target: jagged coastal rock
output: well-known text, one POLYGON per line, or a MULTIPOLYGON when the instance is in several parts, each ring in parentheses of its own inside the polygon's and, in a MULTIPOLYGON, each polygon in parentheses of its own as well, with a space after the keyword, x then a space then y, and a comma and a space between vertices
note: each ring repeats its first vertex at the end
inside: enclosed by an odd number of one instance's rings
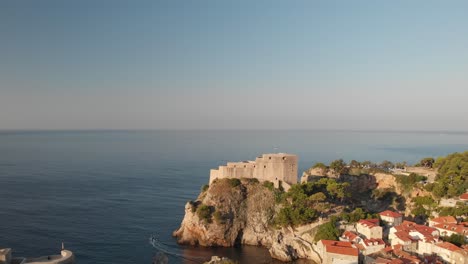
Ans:
POLYGON ((211 260, 203 264, 233 264, 238 263, 228 258, 215 256, 212 256, 211 260))
POLYGON ((297 183, 297 156, 290 154, 278 153, 276 154, 264 154, 255 160, 235 163, 231 162, 210 172, 210 185, 205 187, 195 201, 190 201, 186 204, 184 218, 179 229, 173 232, 179 244, 184 244, 206 246, 219 246, 230 247, 236 245, 251 245, 267 247, 272 257, 282 261, 292 261, 300 258, 311 259, 318 263, 322 261, 314 249, 314 229, 323 222, 319 221, 294 229, 290 228, 279 228, 273 224, 274 217, 282 207, 276 201, 274 188, 282 188, 287 189, 293 184, 297 183), (246 174, 245 178, 238 177, 246 174))
POLYGON ((282 261, 290 261, 300 258, 311 259, 320 264, 320 259, 313 249, 313 235, 301 230, 310 230, 319 225, 319 221, 297 230, 290 228, 275 228, 272 223, 275 212, 279 209, 275 203, 274 191, 253 179, 242 179, 237 182, 232 179, 220 179, 213 182, 207 190, 203 191, 195 201, 188 202, 185 207, 185 215, 180 228, 173 233, 179 243, 184 244, 207 246, 221 246, 228 247, 240 244, 267 247, 272 257, 282 261), (210 214, 204 214, 205 209, 210 214))
POLYGON ((223 246, 227 247, 239 244, 270 246, 272 243, 272 235, 274 231, 269 227, 274 215, 275 203, 273 192, 255 181, 251 180, 243 180, 239 182, 237 186, 233 186, 233 181, 229 179, 221 179, 214 182, 206 191, 202 192, 196 201, 187 203, 185 207, 185 216, 179 229, 173 233, 178 239, 178 243, 205 246, 223 246), (203 217, 202 210, 206 210, 209 217, 203 217))

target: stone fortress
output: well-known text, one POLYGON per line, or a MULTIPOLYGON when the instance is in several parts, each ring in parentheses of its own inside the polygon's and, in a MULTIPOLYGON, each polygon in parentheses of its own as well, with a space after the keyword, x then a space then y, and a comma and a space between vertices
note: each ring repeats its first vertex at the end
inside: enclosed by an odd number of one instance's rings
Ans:
POLYGON ((280 185, 286 190, 288 190, 292 184, 296 184, 298 175, 298 158, 296 155, 283 153, 276 153, 274 154, 264 154, 261 156, 257 157, 255 161, 227 162, 227 165, 219 166, 218 170, 213 168, 210 172, 210 185, 215 179, 230 178, 255 178, 262 182, 267 181, 274 183, 274 185, 277 189, 280 185))

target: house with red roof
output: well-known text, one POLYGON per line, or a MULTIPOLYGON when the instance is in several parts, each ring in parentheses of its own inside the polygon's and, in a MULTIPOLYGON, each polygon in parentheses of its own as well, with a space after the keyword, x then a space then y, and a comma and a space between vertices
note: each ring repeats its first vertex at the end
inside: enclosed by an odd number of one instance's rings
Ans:
POLYGON ((461 201, 468 201, 468 193, 465 193, 463 194, 459 197, 461 201))
POLYGON ((394 250, 394 254, 405 264, 421 264, 424 262, 416 256, 412 255, 407 252, 404 251, 400 248, 398 248, 394 250))
POLYGON ((343 241, 321 240, 317 243, 318 254, 319 253, 322 259, 321 263, 326 264, 333 264, 337 263, 344 264, 358 264, 359 258, 358 249, 349 242, 343 241))
POLYGON ((368 239, 379 238, 381 239, 382 237, 383 228, 379 225, 379 219, 362 219, 357 222, 356 227, 357 232, 363 236, 368 239))
POLYGON ((358 244, 360 243, 362 239, 355 233, 351 231, 344 231, 344 232, 340 238, 338 239, 341 241, 347 241, 352 243, 353 244, 358 244))
POLYGON ((404 250, 421 254, 432 254, 432 245, 439 242, 439 231, 435 228, 417 224, 413 222, 407 221, 403 221, 401 225, 390 228, 389 235, 388 237, 392 246, 401 245, 404 250))
POLYGON ((460 224, 435 224, 437 225, 432 226, 438 230, 439 230, 441 236, 446 236, 448 237, 454 234, 457 234, 465 237, 465 241, 466 239, 468 242, 468 228, 466 225, 460 224))
POLYGON ((375 253, 380 251, 384 249, 386 245, 384 241, 380 238, 375 238, 377 239, 363 239, 360 244, 362 245, 363 249, 362 253, 363 255, 367 255, 375 253))
POLYGON ((441 216, 443 217, 439 217, 432 219, 429 220, 429 226, 432 227, 438 224, 457 224, 457 220, 452 216, 441 216))
POLYGON ((468 250, 458 247, 452 243, 446 242, 435 244, 433 252, 443 259, 445 262, 453 264, 468 264, 468 250))
POLYGON ((384 223, 386 225, 390 227, 395 226, 401 225, 403 216, 400 214, 399 213, 388 210, 387 210, 380 213, 379 214, 381 219, 384 223))

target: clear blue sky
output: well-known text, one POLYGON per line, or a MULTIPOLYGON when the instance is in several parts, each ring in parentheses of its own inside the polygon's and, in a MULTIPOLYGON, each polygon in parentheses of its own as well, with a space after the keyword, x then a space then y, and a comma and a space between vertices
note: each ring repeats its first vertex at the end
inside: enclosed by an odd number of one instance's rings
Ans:
POLYGON ((359 129, 468 130, 468 1, 176 1, 60 1, 5 1, 0 1, 0 129, 291 129, 359 129))

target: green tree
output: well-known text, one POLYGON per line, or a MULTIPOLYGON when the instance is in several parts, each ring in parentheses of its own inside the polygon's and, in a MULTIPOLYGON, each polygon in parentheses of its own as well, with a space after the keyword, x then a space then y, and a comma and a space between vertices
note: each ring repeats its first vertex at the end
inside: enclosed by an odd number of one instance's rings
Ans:
POLYGON ((326 195, 324 193, 320 192, 314 194, 309 197, 309 200, 315 204, 319 202, 325 201, 326 199, 326 195))
POLYGON ((319 163, 315 163, 312 168, 314 169, 318 168, 319 169, 325 170, 324 171, 328 169, 328 168, 324 163, 318 162, 319 163))
POLYGON ((239 179, 235 178, 229 178, 228 181, 229 181, 229 185, 232 187, 236 187, 240 185, 241 183, 241 181, 239 179))
POLYGON ((464 245, 468 244, 467 243, 464 236, 462 235, 456 234, 452 234, 452 235, 448 237, 444 237, 444 240, 451 243, 456 245, 460 247, 460 246, 464 245))
POLYGON ((432 168, 433 165, 435 161, 434 158, 430 157, 425 157, 427 158, 423 158, 420 162, 420 165, 424 167, 432 168))
POLYGON ((370 168, 372 164, 372 162, 367 160, 368 161, 365 161, 361 162, 361 164, 363 167, 370 168))
POLYGON ((415 216, 420 216, 427 217, 428 215, 428 211, 422 206, 417 206, 414 210, 413 208, 412 214, 415 216))
POLYGON ((359 163, 359 162, 355 160, 351 160, 350 165, 350 167, 355 168, 359 168, 361 167, 361 163, 359 163))
POLYGON ((447 190, 445 185, 443 183, 439 182, 436 183, 435 182, 432 190, 432 192, 436 197, 440 198, 445 196, 447 190))
POLYGON ((335 160, 330 163, 330 168, 336 172, 338 173, 342 173, 346 166, 346 163, 342 160, 344 159, 337 159, 339 160, 335 160))
POLYGON ((387 160, 385 160, 381 162, 379 167, 383 169, 390 169, 394 167, 394 164, 391 162, 387 160))
POLYGON ((209 223, 211 223, 212 212, 212 208, 209 206, 203 204, 199 206, 196 211, 199 218, 209 223))
POLYGON ((316 234, 314 238, 314 241, 318 241, 323 239, 328 240, 338 240, 340 233, 339 229, 336 226, 336 222, 332 220, 328 222, 319 226, 316 234))

